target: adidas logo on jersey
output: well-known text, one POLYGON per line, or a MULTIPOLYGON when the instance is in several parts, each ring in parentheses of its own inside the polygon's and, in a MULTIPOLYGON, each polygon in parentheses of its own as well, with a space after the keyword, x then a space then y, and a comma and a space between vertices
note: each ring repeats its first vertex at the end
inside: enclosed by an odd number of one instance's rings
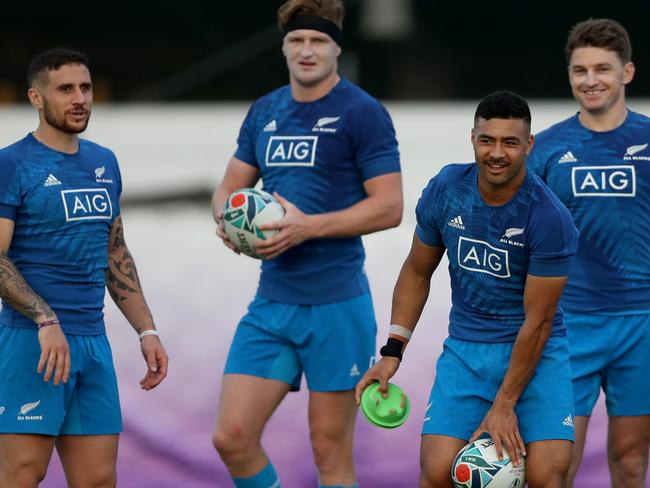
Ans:
POLYGON ((558 163, 567 163, 576 162, 578 161, 572 153, 571 151, 567 151, 558 161, 558 163))
POLYGON ((458 216, 448 222, 448 226, 457 228, 461 230, 465 230, 465 227, 463 223, 462 218, 459 214, 458 216))
POLYGON ((572 415, 568 415, 563 421, 562 424, 565 426, 573 428, 574 426, 572 415))
POLYGON ((45 181, 43 187, 48 187, 62 184, 54 175, 50 174, 49 175, 45 181))
POLYGON ((350 371, 350 377, 359 376, 360 376, 360 372, 358 368, 356 363, 354 363, 350 371))
POLYGON ((275 118, 268 123, 266 125, 263 129, 264 132, 268 132, 275 131, 277 130, 277 126, 275 118))

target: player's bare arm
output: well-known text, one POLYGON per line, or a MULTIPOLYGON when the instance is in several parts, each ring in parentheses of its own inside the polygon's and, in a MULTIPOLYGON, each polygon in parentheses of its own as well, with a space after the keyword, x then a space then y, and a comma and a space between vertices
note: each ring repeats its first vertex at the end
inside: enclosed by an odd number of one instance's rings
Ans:
MULTIPOLYGON (((402 267, 395 286, 392 301, 391 324, 398 324, 412 333, 420 317, 429 294, 431 277, 440 262, 445 251, 445 247, 433 247, 425 245, 414 232, 411 249, 402 267)), ((386 397, 388 389, 388 381, 396 372, 399 367, 400 361, 397 357, 384 356, 361 378, 355 389, 357 404, 359 404, 362 392, 369 385, 376 381, 380 383, 380 390, 386 397)), ((402 353, 410 340, 401 335, 389 333, 389 337, 403 343, 402 353)))
POLYGON ((272 222, 260 226, 261 230, 280 229, 277 235, 257 244, 257 252, 267 258, 273 258, 308 239, 344 237, 363 235, 397 226, 401 222, 403 205, 401 173, 388 173, 367 180, 364 184, 367 197, 348 208, 340 211, 311 215, 307 215, 280 195, 274 195, 286 211, 285 216, 276 222, 272 222))
POLYGON ((32 320, 37 324, 49 324, 40 327, 38 336, 41 349, 41 355, 37 367, 39 374, 45 370, 44 381, 48 382, 52 378, 55 386, 61 382, 68 383, 70 368, 70 355, 67 341, 60 327, 55 313, 45 301, 32 290, 12 261, 8 258, 7 253, 13 237, 14 222, 9 219, 0 218, 0 298, 16 310, 32 320))
POLYGON ((232 244, 224 230, 223 217, 223 208, 226 201, 231 194, 235 191, 242 188, 254 187, 259 179, 259 170, 253 166, 246 163, 234 157, 232 157, 227 166, 223 179, 215 191, 212 198, 212 206, 213 216, 217 225, 216 233, 222 240, 225 245, 239 255, 239 250, 232 244))
POLYGON ((568 277, 542 277, 527 275, 524 293, 524 307, 526 318, 518 334, 513 347, 509 366, 501 386, 490 409, 470 440, 475 440, 484 432, 488 432, 494 441, 498 453, 500 457, 504 446, 516 465, 520 464, 520 456, 526 454, 525 446, 519 431, 515 408, 516 403, 532 377, 542 354, 545 345, 550 335, 558 303, 568 277))
POLYGON ((122 219, 118 216, 113 223, 109 240, 108 259, 108 265, 106 273, 106 282, 107 288, 113 300, 132 326, 141 337, 141 344, 142 352, 148 367, 146 375, 140 382, 141 387, 146 390, 150 390, 156 386, 167 376, 168 356, 157 334, 141 335, 147 331, 155 331, 155 324, 150 310, 144 297, 135 262, 125 242, 122 219))

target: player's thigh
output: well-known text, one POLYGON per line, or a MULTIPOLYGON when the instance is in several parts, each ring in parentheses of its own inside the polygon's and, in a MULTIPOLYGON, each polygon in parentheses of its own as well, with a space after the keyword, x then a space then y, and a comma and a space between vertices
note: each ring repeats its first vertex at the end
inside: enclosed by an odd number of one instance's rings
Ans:
POLYGON ((613 416, 609 418, 608 449, 610 456, 616 459, 622 458, 626 455, 640 456, 647 461, 650 444, 650 415, 645 415, 641 416, 613 416))
POLYGON ((105 334, 91 336, 75 335, 69 335, 68 340, 71 350, 75 354, 73 358, 80 369, 75 387, 72 391, 67 402, 65 419, 61 427, 59 435, 64 436, 106 436, 119 434, 123 428, 117 381, 113 360, 111 347, 105 334))
POLYGON ((370 293, 367 293, 351 299, 335 303, 311 306, 309 312, 304 315, 303 321, 294 324, 294 336, 301 337, 296 346, 303 367, 309 390, 322 392, 351 390, 374 360, 376 329, 376 322, 370 293))
POLYGON ((65 473, 69 488, 102 487, 114 487, 116 483, 116 467, 119 435, 113 434, 111 435, 63 435, 56 439, 56 447, 65 473))
POLYGON ((604 372, 607 411, 610 416, 645 416, 650 415, 650 376, 647 372, 650 368, 650 314, 640 314, 611 317, 607 317, 608 326, 612 332, 610 344, 610 354, 611 358, 604 372))
POLYGON ((295 346, 295 338, 291 332, 292 323, 297 327, 305 322, 300 319, 302 306, 275 302, 258 296, 251 303, 245 316, 240 320, 230 347, 224 370, 224 374, 248 375, 271 380, 275 380, 291 384, 293 390, 298 391, 303 370, 295 346))
POLYGON ((250 441, 257 441, 260 437, 265 424, 279 404, 290 390, 291 385, 281 381, 240 374, 225 374, 222 381, 220 397, 214 436, 215 442, 239 440, 250 441))
POLYGON ((575 415, 582 416, 590 416, 600 393, 603 381, 602 373, 606 366, 611 352, 611 345, 610 332, 607 328, 602 316, 597 316, 586 314, 576 314, 565 312, 564 317, 567 328, 567 338, 569 342, 570 354, 570 361, 575 411, 575 415))
POLYGON ((574 420, 575 429, 574 431, 575 439, 572 450, 571 461, 571 465, 569 474, 571 479, 573 479, 577 473, 583 457, 586 440, 587 431, 590 417, 582 416, 576 416, 574 420))
POLYGON ((312 439, 323 439, 327 442, 338 443, 344 445, 351 445, 357 409, 353 390, 334 392, 310 392, 309 401, 309 420, 310 432, 312 439))
POLYGON ((420 480, 420 488, 444 488, 446 487, 453 488, 451 476, 451 469, 454 459, 458 453, 468 441, 453 437, 441 435, 422 435, 421 439, 420 456, 421 473, 420 480))
POLYGON ((544 440, 528 443, 526 446, 527 454, 526 461, 526 476, 528 484, 531 488, 550 486, 564 486, 560 484, 565 480, 570 466, 572 450, 572 442, 568 440, 544 440))
POLYGON ((463 341, 448 337, 443 343, 443 352, 436 362, 436 376, 430 394, 421 433, 425 435, 430 435, 469 440, 489 409, 501 383, 507 367, 511 344, 491 344, 463 341))
POLYGON ((574 406, 570 367, 569 362, 569 346, 567 340, 562 337, 550 337, 547 342, 534 374, 519 398, 515 409, 518 419, 518 425, 521 436, 526 444, 538 441, 555 440, 574 441, 575 436, 574 427, 574 406))
MULTIPOLYGON (((76 355, 72 355, 73 363, 69 381, 55 386, 52 381, 46 383, 36 369, 41 353, 37 330, 0 326, 0 434, 35 434, 55 436, 59 434, 66 414, 66 407, 77 380, 78 366, 75 361, 76 355)), ((71 354, 76 352, 71 349, 71 354)))
POLYGON ((0 488, 8 488, 11 486, 13 477, 17 474, 19 470, 26 469, 31 471, 37 475, 44 476, 52 454, 55 438, 51 436, 27 434, 0 434, 0 488))

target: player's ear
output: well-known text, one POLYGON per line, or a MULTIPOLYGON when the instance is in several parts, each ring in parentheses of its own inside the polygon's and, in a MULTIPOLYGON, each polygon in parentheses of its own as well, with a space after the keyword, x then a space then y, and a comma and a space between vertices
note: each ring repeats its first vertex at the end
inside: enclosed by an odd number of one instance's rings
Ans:
POLYGON ((285 57, 287 57, 286 46, 286 36, 284 40, 283 38, 282 47, 282 52, 285 57))
POLYGON ((526 152, 526 156, 528 156, 532 149, 534 144, 534 135, 531 133, 529 136, 526 152))
POLYGON ((634 76, 635 72, 635 67, 633 63, 629 62, 625 64, 623 74, 623 78, 622 82, 624 86, 625 85, 629 84, 632 80, 634 76))
POLYGON ((43 99, 42 95, 38 89, 34 88, 29 88, 27 94, 29 100, 32 106, 38 110, 43 109, 43 99))

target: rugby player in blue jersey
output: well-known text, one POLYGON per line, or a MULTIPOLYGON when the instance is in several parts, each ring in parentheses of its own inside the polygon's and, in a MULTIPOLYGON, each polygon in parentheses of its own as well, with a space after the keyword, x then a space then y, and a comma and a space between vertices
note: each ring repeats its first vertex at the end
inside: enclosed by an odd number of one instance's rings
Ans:
POLYGON ((607 448, 612 487, 645 487, 650 438, 650 260, 650 118, 626 109, 625 88, 633 79, 635 68, 631 60, 631 44, 626 30, 616 21, 608 19, 591 19, 574 25, 569 34, 566 49, 569 80, 574 96, 579 105, 579 113, 540 133, 528 163, 530 170, 542 177, 572 214, 580 233, 578 250, 561 303, 567 324, 570 344, 576 417, 576 440, 570 473, 572 484, 580 465, 590 415, 602 389, 605 393, 609 424, 607 448))
POLYGON ((525 100, 510 92, 498 92, 484 98, 477 107, 471 136, 476 163, 447 165, 428 184, 416 208, 417 224, 410 251, 395 286, 388 342, 381 350, 382 359, 366 373, 357 386, 357 400, 366 386, 377 380, 385 393, 388 379, 394 375, 428 297, 431 276, 447 250, 452 291, 449 334, 436 367, 436 376, 422 430, 420 487, 453 487, 450 475, 453 459, 466 442, 488 431, 500 454, 504 446, 516 462, 525 454, 528 487, 561 487, 569 467, 573 432, 573 411, 568 348, 562 314, 557 305, 567 277, 571 257, 576 252, 577 232, 568 211, 541 181, 526 170, 525 159, 532 146, 530 110, 525 100))
POLYGON ((70 487, 115 487, 118 438, 122 425, 116 379, 103 319, 105 288, 139 335, 148 372, 139 384, 147 391, 160 384, 167 372, 167 356, 156 331, 153 318, 143 296, 135 264, 125 242, 119 204, 122 183, 117 161, 112 151, 77 136, 87 128, 93 97, 87 56, 78 52, 56 47, 33 58, 28 71, 28 98, 40 116, 37 129, 15 144, 0 150, 0 296, 4 302, 0 314, 0 487, 15 488, 36 487, 45 475, 54 446, 57 450, 70 487))
POLYGON ((261 177, 265 191, 274 192, 286 211, 284 218, 267 226, 280 231, 256 249, 264 256, 258 292, 237 329, 225 367, 218 416, 213 441, 237 487, 264 488, 279 486, 278 477, 259 441, 266 422, 288 392, 299 388, 303 372, 310 390, 308 415, 313 452, 320 486, 357 486, 352 456, 353 428, 357 412, 353 388, 373 359, 376 327, 367 278, 363 270, 364 252, 360 236, 398 225, 402 214, 402 194, 399 155, 391 118, 380 103, 337 73, 337 58, 341 51, 341 29, 344 12, 341 0, 287 0, 278 11, 279 26, 284 34, 282 49, 289 71, 290 83, 255 101, 240 130, 237 149, 214 196, 213 207, 220 238, 232 248, 222 228, 222 207, 229 194, 238 188, 254 186, 261 177))

